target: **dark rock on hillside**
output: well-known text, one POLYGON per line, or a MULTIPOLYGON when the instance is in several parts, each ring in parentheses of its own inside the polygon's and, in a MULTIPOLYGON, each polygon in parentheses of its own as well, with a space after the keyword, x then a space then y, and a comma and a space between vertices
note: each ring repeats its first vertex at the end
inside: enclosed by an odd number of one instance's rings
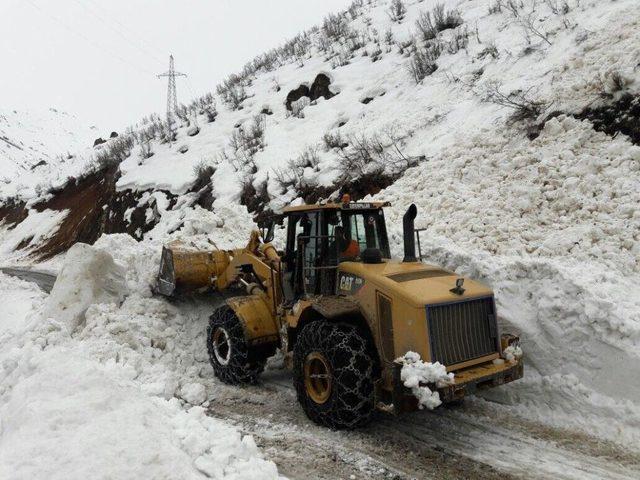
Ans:
POLYGON ((314 101, 322 97, 328 100, 336 95, 328 88, 331 84, 331 79, 326 75, 321 73, 317 75, 310 88, 304 84, 295 89, 290 91, 286 98, 285 102, 287 110, 292 111, 292 103, 303 97, 308 97, 310 101, 314 101))
POLYGON ((37 167, 42 166, 47 164, 48 163, 44 160, 40 160, 40 161, 30 167, 31 170, 35 170, 37 167))
POLYGON ((321 73, 317 75, 310 89, 310 98, 312 101, 322 97, 328 100, 329 99, 336 95, 329 88, 331 82, 330 78, 326 75, 321 73))
POLYGON ((636 145, 640 145, 640 96, 627 93, 618 100, 598 107, 588 107, 577 115, 575 117, 579 119, 587 119, 591 121, 595 130, 614 136, 621 133, 630 137, 631 142, 636 145))
POLYGON ((299 87, 289 92, 286 98, 286 102, 285 102, 287 110, 292 111, 292 103, 293 103, 303 97, 309 97, 309 87, 305 85, 300 85, 299 87))

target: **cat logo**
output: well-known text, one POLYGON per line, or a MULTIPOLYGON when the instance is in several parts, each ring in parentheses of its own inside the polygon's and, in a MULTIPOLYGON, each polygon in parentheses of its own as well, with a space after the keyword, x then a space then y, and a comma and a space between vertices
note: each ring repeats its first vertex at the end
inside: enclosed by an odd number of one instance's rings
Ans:
POLYGON ((338 294, 354 294, 358 292, 364 285, 364 279, 355 275, 347 273, 340 273, 338 280, 338 294))

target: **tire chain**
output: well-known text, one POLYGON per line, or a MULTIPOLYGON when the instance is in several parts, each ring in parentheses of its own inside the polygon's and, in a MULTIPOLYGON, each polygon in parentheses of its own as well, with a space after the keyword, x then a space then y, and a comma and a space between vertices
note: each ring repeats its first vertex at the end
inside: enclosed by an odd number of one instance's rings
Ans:
POLYGON ((243 329, 239 319, 230 307, 222 306, 215 310, 211 316, 207 330, 207 348, 210 362, 217 377, 225 383, 233 385, 246 384, 255 384, 259 374, 263 371, 266 361, 249 361, 249 349, 246 342, 243 329), (227 365, 220 364, 216 358, 213 346, 213 333, 217 327, 223 328, 227 331, 229 338, 230 357, 227 365))
POLYGON ((305 326, 299 336, 294 351, 294 380, 298 399, 309 418, 319 424, 337 429, 351 429, 363 426, 370 421, 374 410, 374 361, 369 353, 368 342, 355 326, 343 323, 332 324, 322 320, 305 326), (304 377, 304 363, 307 355, 315 350, 324 355, 332 366, 333 382, 330 398, 323 404, 316 404, 306 393, 304 377))

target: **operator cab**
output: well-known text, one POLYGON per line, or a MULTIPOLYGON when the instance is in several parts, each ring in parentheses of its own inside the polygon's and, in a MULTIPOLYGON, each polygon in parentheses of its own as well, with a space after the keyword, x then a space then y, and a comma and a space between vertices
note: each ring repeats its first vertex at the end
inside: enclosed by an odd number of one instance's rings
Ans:
POLYGON ((338 264, 345 261, 377 263, 390 258, 389 246, 383 209, 389 203, 375 202, 351 202, 347 200, 340 203, 329 203, 321 205, 308 205, 285 208, 284 213, 287 220, 287 235, 286 248, 284 258, 283 289, 287 300, 293 300, 308 295, 335 295, 338 264))

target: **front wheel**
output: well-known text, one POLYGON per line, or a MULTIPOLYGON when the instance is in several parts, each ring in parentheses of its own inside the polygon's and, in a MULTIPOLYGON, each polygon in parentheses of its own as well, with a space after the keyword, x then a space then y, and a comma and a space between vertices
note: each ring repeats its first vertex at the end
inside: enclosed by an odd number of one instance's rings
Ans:
POLYGON ((215 375, 225 383, 234 385, 252 383, 256 383, 258 376, 264 368, 266 359, 260 357, 255 358, 247 344, 240 320, 231 308, 225 305, 219 308, 211 315, 207 332, 207 348, 211 364, 214 370, 215 375))
POLYGON ((294 350, 294 381, 298 399, 303 409, 309 418, 320 425, 338 429, 351 429, 363 426, 370 421, 374 410, 374 361, 371 356, 367 340, 354 325, 340 323, 334 324, 324 321, 318 321, 305 326, 298 337, 294 350))

